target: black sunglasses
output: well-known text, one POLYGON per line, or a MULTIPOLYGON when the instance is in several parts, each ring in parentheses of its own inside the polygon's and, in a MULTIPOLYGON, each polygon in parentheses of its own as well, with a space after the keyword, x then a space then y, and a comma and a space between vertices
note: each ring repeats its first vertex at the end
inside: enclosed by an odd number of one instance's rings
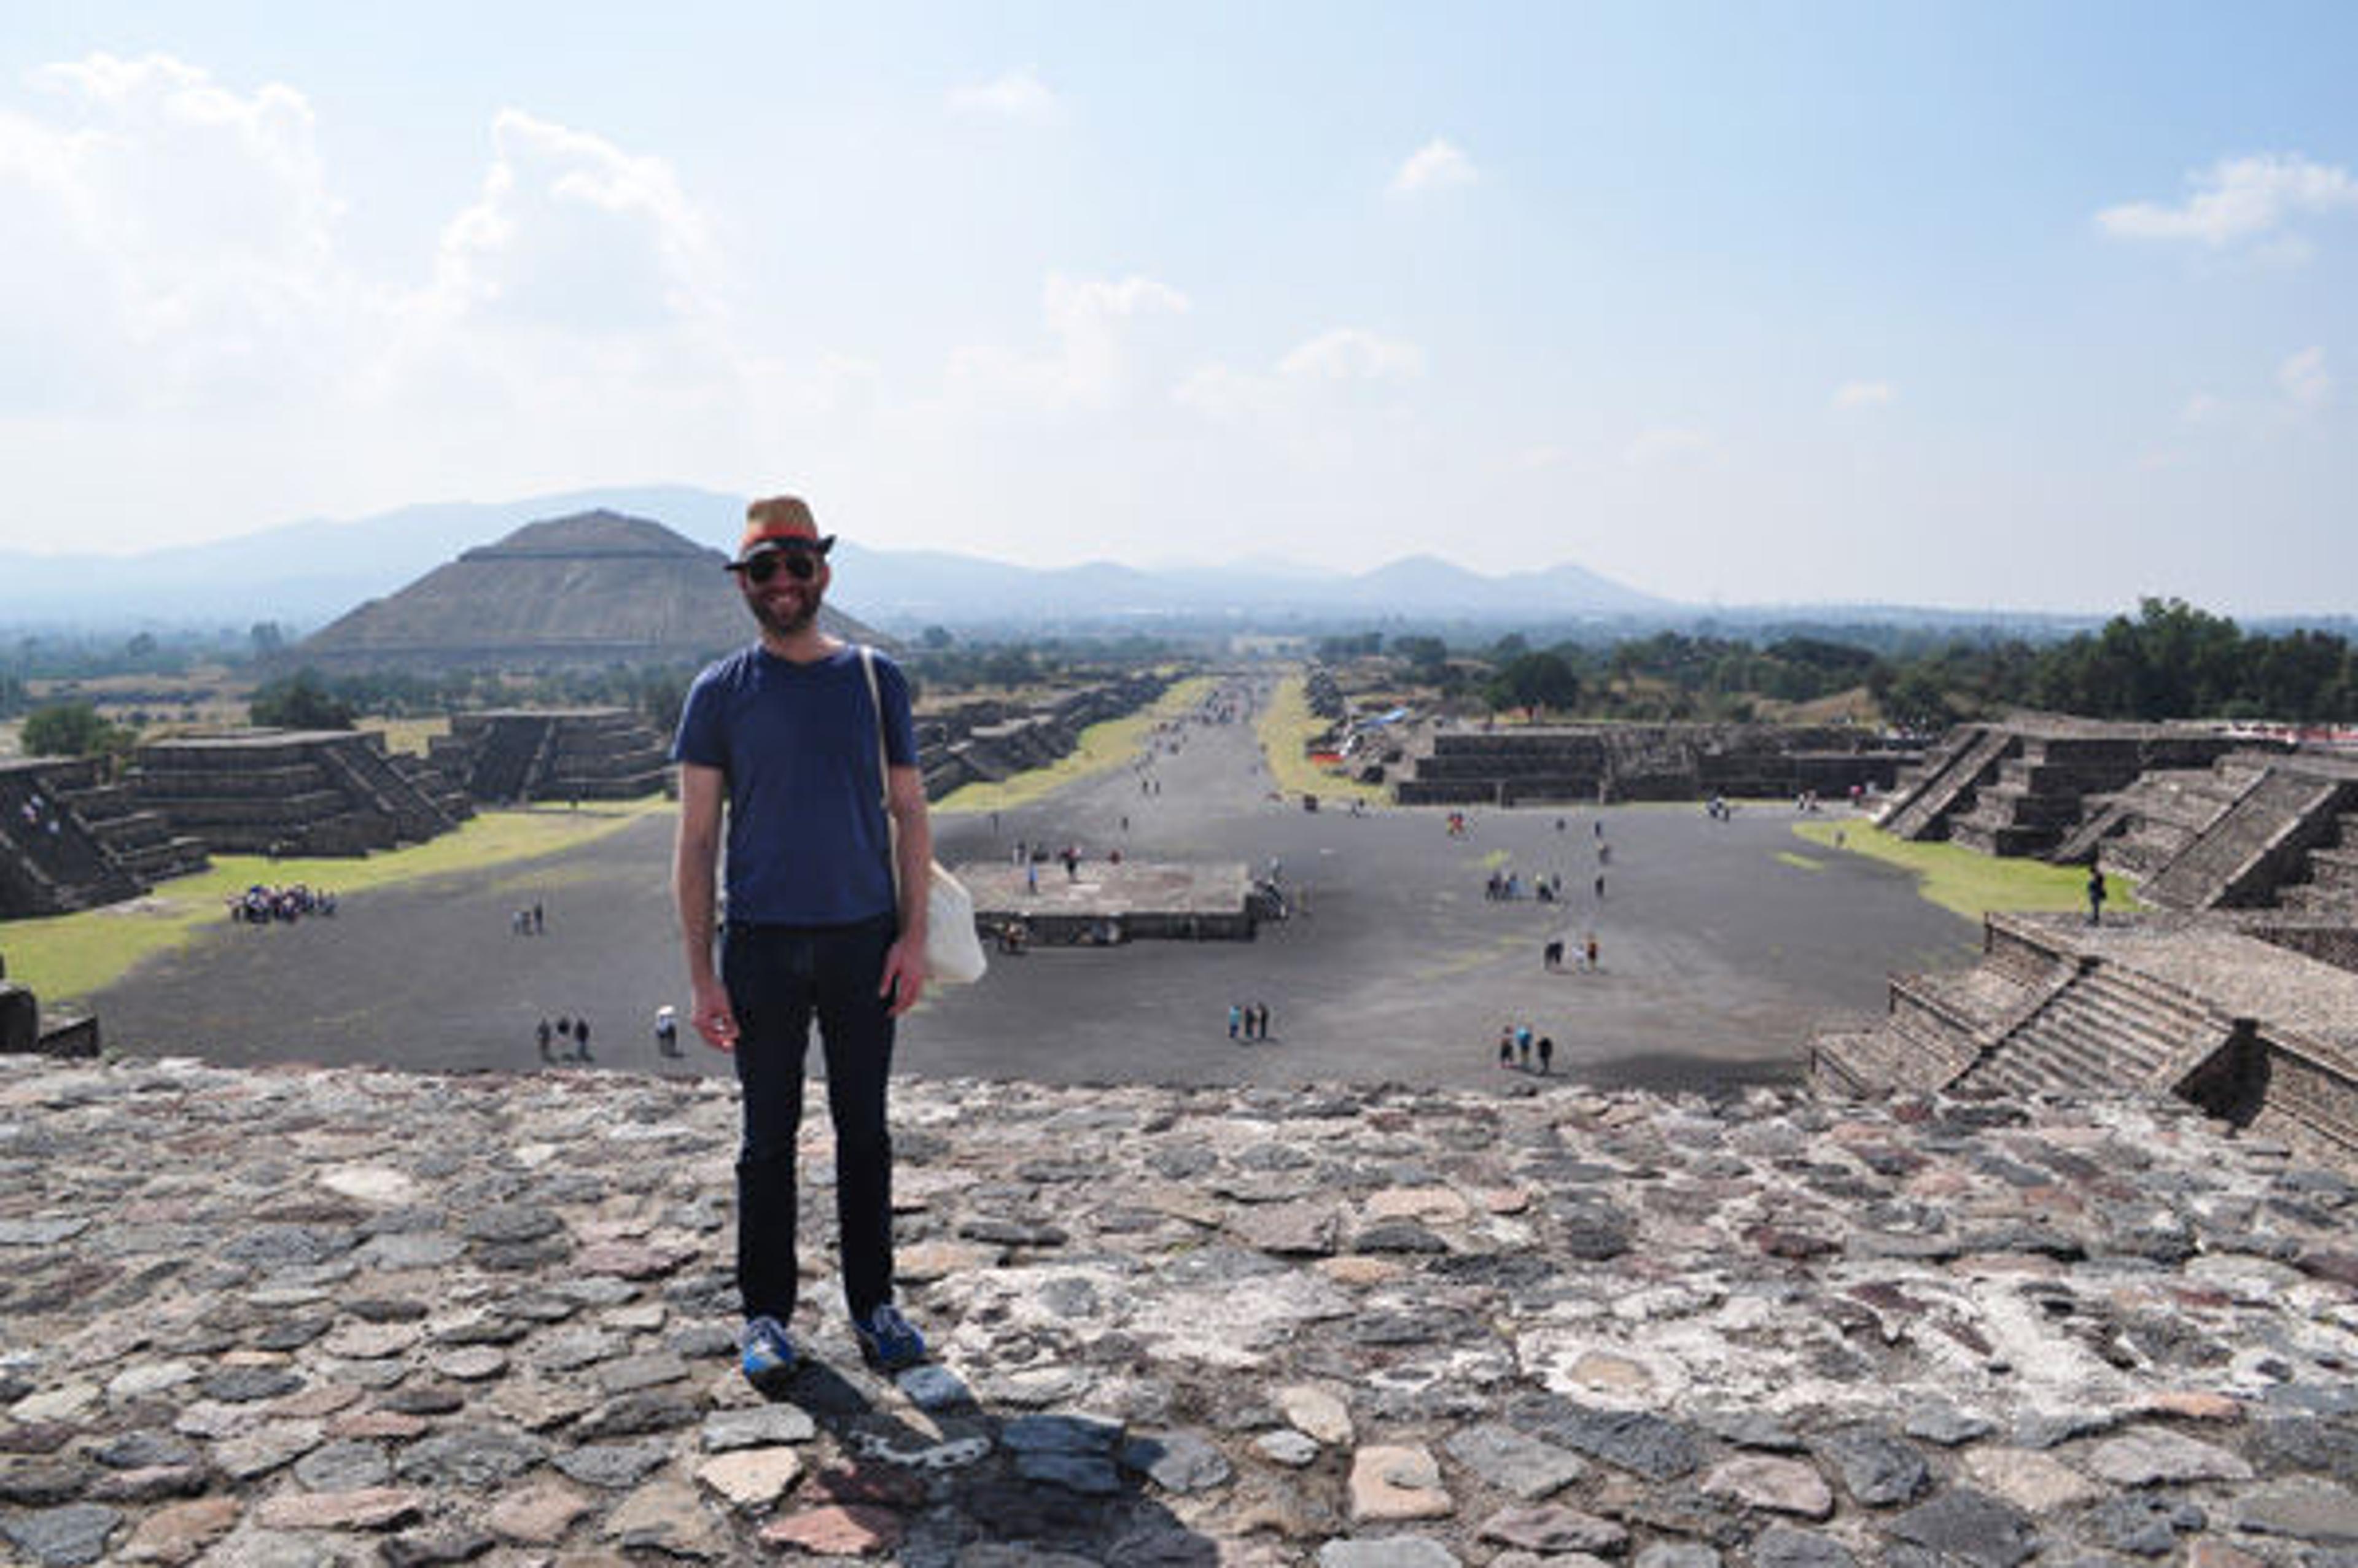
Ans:
POLYGON ((756 557, 740 568, 746 579, 754 585, 765 584, 782 566, 796 581, 809 581, 817 575, 818 561, 809 551, 772 551, 756 557))
POLYGON ((744 561, 730 564, 729 569, 741 572, 755 586, 765 584, 781 566, 797 581, 809 581, 816 576, 819 564, 827 555, 833 540, 806 541, 796 539, 783 542, 744 561))

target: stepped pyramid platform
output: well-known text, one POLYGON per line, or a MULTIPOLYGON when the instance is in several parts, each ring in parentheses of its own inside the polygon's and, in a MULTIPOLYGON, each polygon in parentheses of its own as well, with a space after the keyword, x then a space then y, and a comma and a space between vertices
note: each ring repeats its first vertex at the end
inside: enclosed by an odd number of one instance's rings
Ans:
POLYGON ((60 914, 140 896, 158 881, 204 868, 207 855, 201 843, 175 832, 159 814, 143 808, 122 786, 107 782, 94 759, 0 764, 0 919, 60 914))
POLYGON ((2250 742, 2204 729, 2175 725, 2110 723, 2026 713, 1998 723, 1956 725, 1918 766, 1902 775, 1877 820, 1885 830, 1909 840, 1951 840, 1988 854, 2084 861, 2089 851, 2082 826, 2104 811, 2110 797, 2154 769, 2200 769, 2250 742))
POLYGON ((1242 862, 1188 865, 1097 860, 1079 862, 1076 875, 1068 876, 1061 861, 1038 862, 1036 892, 1030 887, 1024 868, 1001 861, 960 864, 956 873, 974 897, 978 926, 994 935, 1020 922, 1032 944, 1041 946, 1109 945, 1140 939, 1251 940, 1255 934, 1257 900, 1249 871, 1242 862))
POLYGON ((1854 787, 1890 789, 1918 752, 1857 728, 1716 724, 1532 726, 1485 730, 1436 730, 1427 752, 1411 760, 1409 774, 1393 784, 1399 805, 1514 805, 1650 800, 1702 800, 1716 795, 1743 798, 1787 798, 1807 791, 1833 799, 1854 787))
POLYGON ((427 840, 456 827, 458 818, 413 782, 413 774, 390 762, 382 735, 372 732, 257 730, 149 742, 137 748, 126 784, 135 799, 169 822, 175 831, 200 839, 215 852, 348 856, 427 840))
POLYGON ((1874 1024, 1829 1030, 1812 1047, 1812 1076, 1823 1089, 1850 1094, 1937 1091, 2020 1095, 2129 1092, 2185 1098, 2234 1124, 2358 1158, 2358 973, 2309 954, 2358 958, 2358 943, 2325 941, 2279 944, 2266 926, 2179 914, 2143 916, 2091 926, 2076 916, 1993 913, 1985 918, 1984 961, 1962 976, 1893 976, 1887 1016, 1874 1024))
POLYGON ((2358 760, 2318 753, 2238 752, 2218 760, 2209 775, 2178 773, 2148 778, 2121 796, 2116 836, 2102 846, 2108 863, 2138 877, 2142 901, 2177 910, 2253 908, 2279 903, 2312 914, 2358 915, 2358 760))
POLYGON ((562 710, 503 710, 453 715, 450 734, 433 738, 428 756, 441 772, 462 782, 466 796, 488 803, 634 799, 664 792, 669 785, 668 741, 644 719, 625 708, 600 708, 562 710))

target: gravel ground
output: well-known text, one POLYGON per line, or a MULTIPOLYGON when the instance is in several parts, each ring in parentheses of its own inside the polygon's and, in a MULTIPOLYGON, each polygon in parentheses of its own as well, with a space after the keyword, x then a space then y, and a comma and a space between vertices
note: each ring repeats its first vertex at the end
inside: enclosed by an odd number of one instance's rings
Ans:
MULTIPOLYGON (((1750 806, 1716 824, 1696 806, 1481 811, 1460 839, 1434 809, 1310 812, 1277 798, 1245 724, 1185 726, 1175 747, 1016 811, 936 816, 937 849, 945 861, 1003 860, 1019 838, 1152 860, 1276 862, 1309 911, 1246 942, 1140 942, 1121 948, 1044 950, 999 961, 979 987, 940 990, 903 1026, 901 1070, 1070 1083, 1492 1082, 1500 1025, 1523 1021, 1555 1040, 1557 1075, 1601 1085, 1699 1087, 1790 1078, 1800 1071, 1812 1023, 1833 1012, 1881 1011, 1888 970, 1958 967, 1978 951, 1978 927, 1918 899, 1907 876, 1863 858, 1823 854, 1792 836, 1789 806, 1750 806), (1488 901, 1483 887, 1492 865, 1563 877, 1563 903, 1488 901), (1545 973, 1541 943, 1595 931, 1601 971, 1545 973), (1249 1000, 1271 1008, 1271 1039, 1239 1044, 1226 1037, 1228 1006, 1249 1000)), ((690 1038, 684 1064, 658 1059, 650 1034, 655 1007, 686 1000, 668 885, 671 817, 662 815, 583 850, 348 897, 337 917, 255 929, 223 925, 180 953, 146 966, 94 1000, 109 1045, 138 1055, 192 1054, 226 1065, 307 1062, 458 1070, 531 1070, 540 1018, 589 1018, 596 1063, 633 1070, 727 1072, 728 1063, 690 1038), (538 900, 547 913, 545 935, 512 935, 510 913, 538 900)))

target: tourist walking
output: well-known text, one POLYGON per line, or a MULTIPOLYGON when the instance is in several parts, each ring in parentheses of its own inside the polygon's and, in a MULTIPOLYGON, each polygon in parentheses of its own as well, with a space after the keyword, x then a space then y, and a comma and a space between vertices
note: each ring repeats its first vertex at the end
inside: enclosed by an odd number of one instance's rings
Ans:
POLYGON ((590 1046, 590 1022, 586 1016, 575 1021, 574 1033, 577 1047, 574 1059, 578 1062, 588 1065, 591 1060, 590 1046))
POLYGON ((1511 1068, 1514 1058, 1514 1029, 1511 1024, 1502 1025, 1498 1046, 1498 1061, 1500 1068, 1511 1068))
POLYGON ((1536 1044, 1541 1074, 1547 1075, 1551 1073, 1554 1044, 1552 1036, 1541 1035, 1536 1044))
POLYGON ((1228 1010, 1228 1037, 1233 1041, 1238 1039, 1243 1027, 1244 1011, 1240 1004, 1231 1003, 1228 1010))
POLYGON ((817 1019, 836 1150, 835 1190, 843 1294, 862 1355, 888 1370, 922 1361, 926 1343, 894 1305, 887 1088, 896 1022, 923 994, 931 835, 904 673, 889 655, 849 645, 819 625, 831 547, 802 500, 781 496, 753 503, 730 570, 760 632, 756 643, 705 668, 688 689, 672 752, 680 767, 680 813, 674 876, 698 1033, 732 1058, 742 1090, 743 1131, 737 1163, 741 1369, 763 1388, 793 1372, 798 1357, 787 1327, 797 1302, 797 1145, 810 1024, 817 1019), (728 920, 714 941, 725 830, 728 920))
POLYGON ((2106 895, 2104 874, 2097 856, 2092 853, 2086 885, 2086 896, 2088 907, 2087 925, 2097 925, 2101 924, 2101 913, 2106 895))
POLYGON ((654 1021, 654 1037, 659 1055, 668 1058, 678 1058, 681 1054, 678 1043, 676 1013, 674 1008, 667 1004, 658 1008, 654 1021))
POLYGON ((545 1015, 538 1022, 535 1033, 540 1058, 546 1064, 554 1063, 552 1045, 555 1032, 549 1020, 545 1015))

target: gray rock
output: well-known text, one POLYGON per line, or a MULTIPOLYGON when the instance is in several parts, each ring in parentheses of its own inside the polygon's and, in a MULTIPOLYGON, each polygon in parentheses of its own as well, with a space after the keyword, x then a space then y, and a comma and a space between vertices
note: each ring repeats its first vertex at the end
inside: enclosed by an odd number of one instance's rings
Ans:
POLYGON ((384 1485, 393 1476, 393 1463, 384 1449, 375 1442, 346 1441, 324 1444, 297 1458, 293 1472, 298 1483, 308 1490, 318 1492, 347 1491, 384 1485))
POLYGON ((233 1367, 216 1372, 199 1381, 198 1388, 206 1398, 231 1404, 251 1403, 283 1397, 305 1387, 303 1378, 284 1368, 269 1367, 233 1367))
POLYGON ((1853 1427, 1830 1434, 1819 1444, 1819 1452, 1834 1465, 1845 1489, 1864 1507, 1887 1507, 1908 1502, 1920 1494, 1931 1483, 1930 1468, 1918 1451, 1885 1432, 1868 1427, 1853 1427))
POLYGON ((471 1428, 441 1433, 420 1440, 402 1452, 395 1464, 401 1478, 419 1485, 446 1485, 482 1491, 515 1478, 548 1457, 548 1444, 538 1438, 506 1428, 471 1428))
POLYGON ((1006 1422, 1000 1432, 1000 1442, 1008 1451, 1021 1454, 1111 1454, 1123 1433, 1120 1423, 1088 1416, 1026 1414, 1006 1422))
POLYGON ((203 1454, 196 1444, 177 1433, 144 1430, 122 1433, 92 1451, 91 1456, 99 1464, 112 1469, 123 1470, 169 1465, 192 1465, 203 1463, 203 1454))
POLYGON ((807 1443, 817 1435, 817 1426, 809 1413, 792 1404, 773 1403, 745 1409, 716 1411, 704 1419, 699 1439, 702 1448, 708 1453, 730 1452, 752 1447, 807 1443))
POLYGON ((2240 1529, 2334 1547, 2358 1544, 2358 1493, 2309 1476, 2275 1480, 2243 1494, 2234 1504, 2234 1517, 2240 1529))
POLYGON ((124 1517, 113 1508, 85 1503, 0 1517, 0 1535, 41 1568, 70 1568, 98 1561, 105 1552, 109 1538, 122 1524, 124 1517))
POLYGON ((609 1490, 621 1490, 633 1486, 669 1461, 669 1446, 657 1444, 589 1444, 557 1454, 552 1462, 557 1469, 568 1476, 585 1485, 609 1490))
POLYGON ((1943 1402, 1917 1405, 1909 1411, 1902 1429, 1905 1435, 1952 1448, 1981 1439, 1996 1430, 1996 1422, 1984 1416, 1963 1411, 1943 1402))
POLYGON ((2104 1545, 2116 1552, 2149 1558, 2167 1556, 2175 1549, 2180 1530, 2201 1528, 2201 1509, 2184 1512, 2185 1506, 2164 1498, 2136 1494, 2109 1498, 2088 1509, 2083 1527, 2104 1545))
POLYGON ((1772 1526, 1761 1531, 1751 1545, 1751 1560, 1757 1568, 1857 1568, 1854 1555, 1828 1534, 1784 1526, 1772 1526))
POLYGON ((1197 1433, 1182 1432, 1133 1436, 1120 1450, 1123 1467, 1145 1475, 1167 1492, 1188 1494, 1209 1490, 1226 1484, 1233 1476, 1233 1469, 1220 1450, 1197 1433))
POLYGON ((1942 1562, 1969 1564, 1974 1568, 2012 1568, 2039 1551, 2037 1532, 2029 1516, 1998 1499, 1967 1488, 1952 1488, 1892 1519, 1888 1526, 1892 1535, 1935 1553, 1942 1562))
POLYGON ((530 1242, 564 1233, 564 1222, 551 1211, 533 1205, 502 1204, 470 1214, 459 1232, 470 1241, 507 1245, 530 1242))
POLYGON ((1461 1559, 1437 1541, 1417 1536, 1396 1536, 1378 1540, 1361 1541, 1331 1541, 1321 1546, 1316 1560, 1317 1568, 1462 1568, 1461 1559))
POLYGON ((1556 1493, 1584 1474, 1587 1466, 1577 1455, 1504 1424, 1486 1422, 1463 1429, 1444 1440, 1444 1451, 1487 1485, 1530 1502, 1556 1493))
POLYGON ((696 1425, 703 1416, 704 1403, 685 1395, 659 1390, 641 1390, 611 1400, 581 1417, 568 1433, 579 1441, 636 1436, 696 1425))
POLYGON ((1695 1541, 1658 1541, 1640 1551, 1633 1560, 1633 1568, 1720 1568, 1721 1554, 1709 1546, 1695 1541))
POLYGON ((1055 1452, 1028 1451, 1015 1454, 1015 1471, 1025 1481, 1048 1483, 1086 1497, 1109 1497, 1120 1491, 1120 1478, 1110 1455, 1055 1452))
POLYGON ((1523 1432, 1655 1481, 1673 1480, 1693 1473, 1701 1464, 1702 1452, 1696 1436, 1685 1426, 1649 1412, 1585 1407, 1559 1395, 1525 1396, 1513 1401, 1505 1413, 1508 1422, 1523 1432))

